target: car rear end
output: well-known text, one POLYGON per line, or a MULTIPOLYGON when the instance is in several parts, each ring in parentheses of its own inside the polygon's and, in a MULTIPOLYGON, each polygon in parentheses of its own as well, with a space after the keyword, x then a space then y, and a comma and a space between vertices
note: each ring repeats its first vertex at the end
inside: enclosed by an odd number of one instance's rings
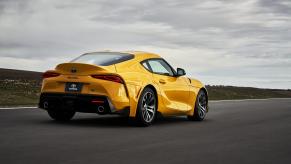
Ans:
POLYGON ((99 52, 97 53, 91 53, 85 54, 75 59, 69 63, 64 63, 57 66, 54 70, 48 71, 43 74, 43 80, 39 105, 40 108, 48 110, 73 110, 79 112, 84 112, 104 114, 113 113, 122 113, 127 114, 129 107, 129 99, 125 83, 123 79, 116 71, 115 64, 132 59, 134 56, 130 54, 107 52, 99 52))

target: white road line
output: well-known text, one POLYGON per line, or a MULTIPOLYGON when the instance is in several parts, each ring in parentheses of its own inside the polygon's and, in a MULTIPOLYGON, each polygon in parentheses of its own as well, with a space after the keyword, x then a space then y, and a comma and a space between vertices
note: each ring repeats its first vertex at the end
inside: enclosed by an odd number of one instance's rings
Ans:
POLYGON ((251 101, 259 101, 257 100, 261 101, 265 101, 270 99, 237 99, 235 100, 211 100, 208 102, 236 102, 251 101))
POLYGON ((291 99, 291 98, 268 98, 271 99, 291 99))
POLYGON ((290 99, 291 101, 291 98, 269 98, 265 99, 243 99, 229 100, 211 100, 208 102, 215 102, 213 103, 220 102, 236 102, 251 101, 262 101, 273 100, 280 99, 278 100, 282 99, 282 100, 286 99, 290 99))
POLYGON ((8 110, 15 109, 35 109, 38 107, 33 106, 35 107, 1 107, 0 110, 5 110, 10 109, 8 110))

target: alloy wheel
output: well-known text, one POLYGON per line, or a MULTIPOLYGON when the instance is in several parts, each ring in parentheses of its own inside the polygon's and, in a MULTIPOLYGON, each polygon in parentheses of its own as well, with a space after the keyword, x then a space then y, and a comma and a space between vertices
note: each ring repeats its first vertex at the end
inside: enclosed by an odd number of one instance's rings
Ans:
POLYGON ((154 119, 156 110, 156 99, 154 94, 150 92, 146 92, 143 97, 142 102, 142 116, 144 120, 145 121, 149 123, 150 122, 154 119))
POLYGON ((207 100, 206 96, 204 92, 203 92, 199 95, 198 100, 198 112, 197 110, 199 117, 203 119, 204 118, 206 114, 207 104, 207 100))

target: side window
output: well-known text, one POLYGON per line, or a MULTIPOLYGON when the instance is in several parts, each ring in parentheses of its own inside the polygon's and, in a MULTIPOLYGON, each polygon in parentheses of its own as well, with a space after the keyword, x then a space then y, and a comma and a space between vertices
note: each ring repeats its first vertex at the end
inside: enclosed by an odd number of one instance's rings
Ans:
POLYGON ((148 60, 148 62, 150 66, 153 73, 161 74, 164 75, 173 76, 174 74, 171 68, 164 60, 158 59, 154 59, 152 60, 148 60))
POLYGON ((145 61, 141 63, 145 69, 146 68, 148 71, 151 71, 149 67, 148 66, 147 62, 145 61))

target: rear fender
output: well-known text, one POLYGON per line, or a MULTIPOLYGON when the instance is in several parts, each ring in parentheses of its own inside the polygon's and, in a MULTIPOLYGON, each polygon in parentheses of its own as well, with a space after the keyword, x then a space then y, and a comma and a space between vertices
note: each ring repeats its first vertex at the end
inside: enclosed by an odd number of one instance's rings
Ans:
POLYGON ((154 91, 156 92, 158 101, 158 110, 160 106, 159 101, 160 103, 160 97, 159 90, 157 90, 157 86, 152 85, 152 84, 149 83, 142 86, 132 85, 131 84, 127 85, 130 97, 130 115, 128 116, 133 117, 137 116, 136 115, 138 104, 138 102, 140 98, 142 92, 145 88, 149 87, 153 87, 155 89, 154 91))

